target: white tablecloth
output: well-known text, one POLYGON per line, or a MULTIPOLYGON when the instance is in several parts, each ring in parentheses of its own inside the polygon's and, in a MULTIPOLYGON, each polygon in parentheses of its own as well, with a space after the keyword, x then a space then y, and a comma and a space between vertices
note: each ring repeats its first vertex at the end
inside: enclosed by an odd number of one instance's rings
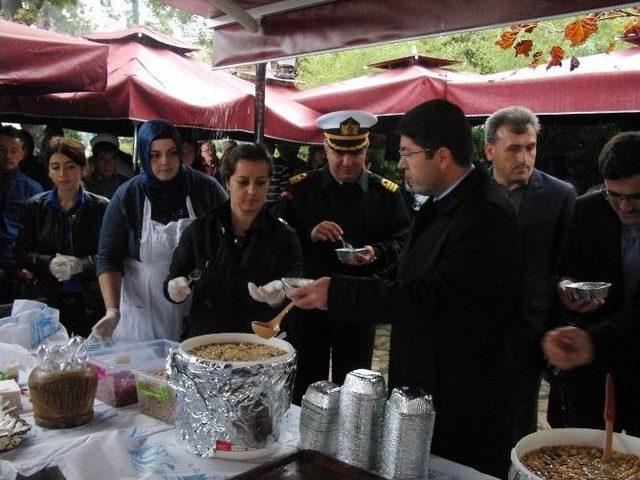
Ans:
MULTIPOLYGON (((280 440, 281 445, 277 452, 269 457, 248 461, 235 461, 201 458, 188 453, 177 441, 173 427, 155 419, 139 413, 136 405, 117 409, 96 400, 94 419, 86 425, 70 429, 47 429, 34 426, 21 446, 11 451, 0 454, 0 479, 14 480, 17 473, 28 476, 50 466, 58 466, 67 480, 161 479, 166 480, 217 480, 227 478, 296 451, 298 438, 298 424, 300 409, 293 405, 288 413, 286 425, 280 440)), ((482 474, 474 470, 438 457, 431 456, 429 480, 489 480, 493 478, 482 474)), ((34 425, 32 412, 22 415, 30 424, 34 425)))

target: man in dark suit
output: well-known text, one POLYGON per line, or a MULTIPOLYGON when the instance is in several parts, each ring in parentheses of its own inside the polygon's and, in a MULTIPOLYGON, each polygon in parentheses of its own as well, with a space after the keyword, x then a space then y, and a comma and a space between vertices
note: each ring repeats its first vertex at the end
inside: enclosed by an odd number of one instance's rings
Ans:
POLYGON ((538 135, 540 128, 539 120, 530 110, 520 107, 509 107, 497 111, 485 121, 485 156, 492 163, 491 174, 513 206, 517 217, 521 271, 521 311, 514 324, 510 344, 515 368, 514 399, 514 421, 513 444, 528 434, 537 431, 537 410, 543 360, 540 342, 545 332, 551 328, 551 312, 556 293, 555 267, 577 195, 571 185, 540 171, 535 168, 538 135))
POLYGON ((614 137, 604 146, 599 159, 599 167, 604 179, 604 189, 586 194, 578 198, 561 257, 559 271, 562 278, 559 284, 560 297, 567 311, 567 323, 577 326, 557 329, 546 335, 543 344, 547 358, 563 370, 577 367, 567 372, 561 404, 550 404, 549 409, 563 413, 563 426, 572 427, 602 428, 605 376, 609 372, 614 373, 616 400, 616 428, 625 430, 632 435, 640 435, 640 382, 638 378, 640 340, 639 336, 640 274, 640 132, 625 132, 614 137), (565 288, 573 281, 600 281, 612 283, 607 298, 593 301, 573 300, 565 288))
POLYGON ((406 181, 414 191, 431 197, 417 215, 401 258, 397 276, 394 280, 341 276, 325 277, 291 292, 290 297, 299 307, 328 309, 329 317, 338 322, 392 321, 389 387, 416 386, 433 395, 437 415, 432 446, 434 453, 498 477, 506 478, 511 438, 510 405, 505 343, 509 325, 514 316, 517 291, 516 251, 517 235, 515 215, 511 206, 496 184, 480 169, 471 164, 472 151, 471 128, 461 109, 447 100, 430 100, 409 111, 400 122, 400 167, 406 181))

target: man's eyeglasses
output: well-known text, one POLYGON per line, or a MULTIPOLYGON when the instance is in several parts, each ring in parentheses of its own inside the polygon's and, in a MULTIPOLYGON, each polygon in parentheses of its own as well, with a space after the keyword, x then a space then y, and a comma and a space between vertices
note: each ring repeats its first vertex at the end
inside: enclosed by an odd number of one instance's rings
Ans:
POLYGON ((425 152, 429 155, 430 154, 432 150, 430 149, 422 149, 424 150, 420 150, 412 152, 401 150, 398 152, 401 159, 407 159, 411 157, 412 155, 425 152))
POLYGON ((640 204, 640 192, 631 194, 621 194, 604 188, 603 190, 605 198, 612 204, 616 205, 620 204, 624 200, 630 203, 635 204, 640 204))

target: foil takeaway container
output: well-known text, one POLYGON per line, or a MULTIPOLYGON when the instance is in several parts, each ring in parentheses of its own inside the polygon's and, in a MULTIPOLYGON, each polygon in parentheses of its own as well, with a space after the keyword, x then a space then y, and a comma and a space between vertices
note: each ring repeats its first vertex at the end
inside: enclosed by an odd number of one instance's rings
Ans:
POLYGON ((419 480, 427 478, 431 441, 435 419, 435 411, 433 405, 432 397, 421 390, 405 387, 394 389, 386 404, 381 447, 378 452, 378 472, 386 478, 397 480, 419 480))
POLYGON ((384 378, 380 373, 364 369, 360 369, 351 372, 347 375, 341 390, 339 412, 339 430, 336 457, 340 460, 366 470, 374 470, 376 461, 376 452, 380 443, 386 396, 386 386, 384 378))
POLYGON ((188 339, 169 355, 166 365, 169 383, 174 392, 176 406, 175 419, 176 435, 181 443, 185 444, 188 451, 203 457, 238 458, 254 458, 269 454, 276 448, 282 425, 289 407, 296 364, 296 351, 289 343, 279 339, 266 340, 252 334, 230 333, 205 335, 188 339), (267 344, 284 350, 286 355, 255 362, 228 362, 203 359, 189 353, 193 348, 213 343, 238 343, 243 342, 267 344))
POLYGON ((316 450, 331 456, 335 453, 337 441, 339 404, 340 398, 340 387, 330 381, 320 381, 309 385, 305 394, 302 398, 299 429, 300 435, 299 447, 305 449, 316 450))

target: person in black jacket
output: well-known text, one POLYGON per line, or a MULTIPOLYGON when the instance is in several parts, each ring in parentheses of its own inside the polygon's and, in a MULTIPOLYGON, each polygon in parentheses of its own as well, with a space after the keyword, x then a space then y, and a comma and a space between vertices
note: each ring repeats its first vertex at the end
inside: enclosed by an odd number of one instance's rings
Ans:
POLYGON ((418 387, 433 396, 436 414, 432 446, 433 453, 500 478, 506 478, 511 446, 511 402, 508 382, 510 373, 506 364, 506 338, 517 307, 517 229, 515 215, 507 199, 481 169, 471 164, 473 146, 470 126, 461 109, 447 100, 438 99, 426 102, 409 111, 400 122, 400 167, 406 181, 416 193, 431 195, 415 219, 403 252, 396 279, 362 278, 340 275, 322 278, 287 293, 300 308, 328 309, 328 317, 337 323, 357 325, 386 320, 392 321, 389 370, 389 387, 418 387))
POLYGON ((165 297, 175 303, 185 302, 193 293, 191 308, 186 321, 186 337, 211 333, 232 332, 251 332, 251 321, 265 321, 276 315, 272 307, 278 307, 285 299, 283 290, 264 286, 259 292, 255 284, 262 285, 275 278, 299 276, 302 270, 302 250, 295 231, 282 220, 274 217, 265 206, 272 171, 272 162, 266 149, 261 144, 246 144, 235 147, 222 165, 222 174, 230 196, 230 200, 202 218, 198 219, 186 229, 174 253, 165 285, 165 297), (262 299, 265 288, 270 293, 269 306, 251 298, 247 285, 249 281, 254 294, 262 299), (200 279, 189 285, 189 276, 200 279))
POLYGON ((538 395, 544 363, 540 343, 544 333, 552 326, 552 311, 556 296, 555 268, 576 198, 576 194, 572 186, 535 168, 538 133, 540 129, 538 118, 528 109, 521 107, 508 107, 494 112, 485 122, 485 155, 491 163, 490 174, 514 207, 518 226, 521 273, 521 311, 515 323, 509 343, 515 369, 513 445, 523 437, 537 430, 538 395))
POLYGON ((48 147, 46 158, 49 175, 55 186, 51 191, 38 194, 27 201, 20 225, 15 247, 15 254, 19 266, 35 278, 48 304, 60 310, 60 320, 70 334, 89 336, 92 325, 105 313, 97 282, 95 263, 99 234, 108 200, 84 190, 80 184, 86 163, 83 144, 75 140, 61 137, 54 137, 48 147))
POLYGON ((616 427, 636 436, 640 434, 640 383, 637 378, 640 367, 640 342, 630 323, 638 323, 638 308, 640 304, 640 132, 624 132, 613 137, 604 147, 599 158, 599 167, 604 180, 603 189, 588 193, 578 198, 560 257, 558 291, 565 310, 564 322, 567 326, 554 330, 546 335, 542 345, 549 360, 562 369, 562 383, 553 383, 549 405, 549 421, 555 427, 603 428, 604 393, 606 373, 614 373, 616 404, 616 427), (595 281, 611 283, 607 298, 590 301, 574 299, 566 288, 571 282, 591 282, 595 281), (587 352, 590 337, 595 340, 596 351, 587 352))
POLYGON ((48 175, 47 168, 35 155, 35 144, 32 136, 27 130, 21 129, 17 132, 24 149, 24 158, 20 161, 19 166, 20 170, 26 175, 40 184, 43 190, 47 190, 52 187, 52 183, 48 175))
MULTIPOLYGON (((329 113, 318 118, 317 125, 324 131, 325 139, 324 147, 328 162, 324 167, 297 175, 289 179, 289 185, 282 194, 280 204, 282 215, 296 230, 303 249, 305 278, 315 278, 336 273, 361 277, 380 273, 393 266, 397 261, 409 229, 409 216, 399 190, 398 185, 367 170, 365 164, 369 142, 369 131, 377 121, 376 117, 366 112, 348 110, 329 113), (345 246, 347 242, 362 252, 342 261, 335 250, 345 246)), ((330 371, 332 381, 340 385, 350 371, 360 368, 370 368, 375 335, 374 324, 366 324, 358 326, 338 324, 329 320, 324 312, 292 312, 286 331, 299 355, 293 402, 299 403, 309 384, 321 380, 328 380, 330 371)))

